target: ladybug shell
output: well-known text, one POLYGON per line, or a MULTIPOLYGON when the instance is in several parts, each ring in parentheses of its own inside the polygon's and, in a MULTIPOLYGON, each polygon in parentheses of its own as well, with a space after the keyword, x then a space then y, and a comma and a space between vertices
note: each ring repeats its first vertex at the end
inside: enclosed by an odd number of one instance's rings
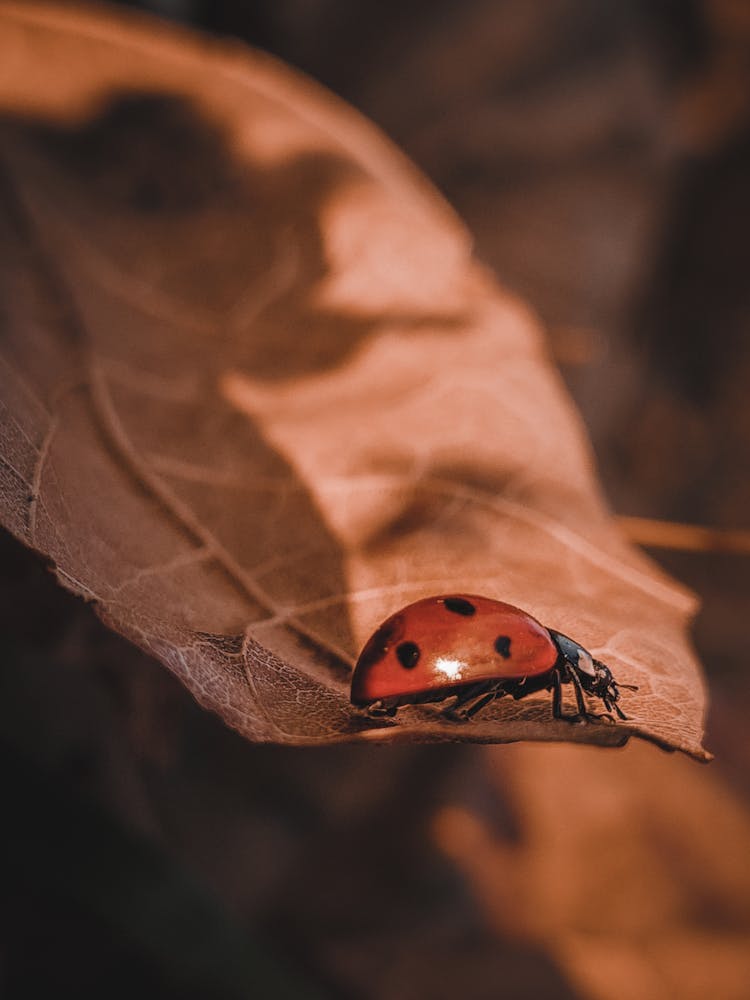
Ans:
POLYGON ((366 705, 380 700, 397 699, 401 702, 428 700, 417 696, 479 682, 532 677, 549 671, 558 659, 558 651, 547 629, 525 611, 508 604, 475 595, 456 594, 427 598, 408 605, 384 621, 366 644, 356 664, 352 680, 351 699, 355 705, 366 705))

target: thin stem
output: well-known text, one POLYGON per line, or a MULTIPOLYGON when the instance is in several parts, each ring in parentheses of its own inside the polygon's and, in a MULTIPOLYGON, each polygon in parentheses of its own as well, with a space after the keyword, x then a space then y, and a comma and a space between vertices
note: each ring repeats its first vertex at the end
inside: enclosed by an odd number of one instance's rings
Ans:
POLYGON ((631 516, 620 516, 616 519, 620 527, 631 541, 643 546, 681 551, 725 553, 744 555, 750 555, 750 530, 730 530, 631 516))

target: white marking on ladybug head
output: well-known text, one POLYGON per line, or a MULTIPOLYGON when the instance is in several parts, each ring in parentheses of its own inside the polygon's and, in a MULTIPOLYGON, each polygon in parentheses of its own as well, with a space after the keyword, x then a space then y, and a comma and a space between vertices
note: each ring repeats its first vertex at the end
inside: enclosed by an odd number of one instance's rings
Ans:
POLYGON ((434 665, 434 670, 443 674, 450 680, 459 680, 462 676, 464 665, 463 661, 453 658, 441 656, 436 658, 434 665))
POLYGON ((586 650, 579 646, 578 651, 578 661, 577 666, 580 671, 592 677, 597 677, 597 671, 593 660, 591 656, 586 650))

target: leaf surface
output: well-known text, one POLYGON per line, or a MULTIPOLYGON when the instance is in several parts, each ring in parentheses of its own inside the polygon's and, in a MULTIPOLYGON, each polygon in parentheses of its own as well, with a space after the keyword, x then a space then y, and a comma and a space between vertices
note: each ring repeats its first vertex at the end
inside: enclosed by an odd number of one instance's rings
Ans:
POLYGON ((0 11, 0 276, 3 306, 0 363, 0 517, 16 536, 51 560, 61 583, 93 603, 105 622, 165 663, 201 701, 250 739, 304 744, 351 739, 573 740, 617 746, 633 733, 700 757, 704 700, 700 673, 685 632, 695 599, 621 539, 601 497, 585 432, 549 359, 536 320, 473 260, 470 237, 445 203, 375 129, 320 88, 261 54, 160 28, 152 21, 39 5, 2 4, 0 11), (639 691, 623 695, 629 722, 573 725, 551 719, 549 695, 497 700, 467 725, 450 724, 435 707, 403 708, 395 721, 371 722, 349 707, 348 682, 357 651, 373 629, 399 606, 432 593, 479 592, 522 606, 548 625, 573 636, 639 691))

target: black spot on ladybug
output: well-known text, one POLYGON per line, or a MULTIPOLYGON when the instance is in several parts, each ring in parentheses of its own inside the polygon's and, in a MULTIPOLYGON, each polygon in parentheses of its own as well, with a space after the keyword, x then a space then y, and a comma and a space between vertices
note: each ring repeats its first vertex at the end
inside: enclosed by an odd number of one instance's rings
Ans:
POLYGON ((397 657, 401 665, 406 669, 411 669, 416 666, 420 657, 420 651, 419 647, 415 642, 407 641, 399 644, 396 650, 397 657))
POLYGON ((383 658, 393 644, 403 632, 403 621, 401 616, 397 616, 380 626, 368 641, 360 656, 360 664, 369 667, 373 665, 383 658))
POLYGON ((476 608, 471 602, 463 598, 457 597, 449 597, 444 600, 444 605, 446 609, 456 614, 464 616, 473 616, 476 612, 476 608))
POLYGON ((511 654, 510 650, 511 642, 510 636, 500 635, 496 639, 494 643, 494 647, 497 653, 505 659, 510 658, 511 654))

